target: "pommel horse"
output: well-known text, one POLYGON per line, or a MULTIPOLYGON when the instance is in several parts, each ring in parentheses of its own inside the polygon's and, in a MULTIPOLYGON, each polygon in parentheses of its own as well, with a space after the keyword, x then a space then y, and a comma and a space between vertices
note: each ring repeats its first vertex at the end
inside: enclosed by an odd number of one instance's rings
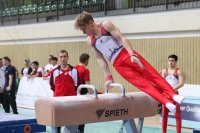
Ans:
POLYGON ((107 88, 104 94, 97 95, 97 89, 92 85, 80 85, 77 90, 77 96, 54 97, 48 98, 42 98, 35 101, 35 108, 36 116, 38 124, 52 127, 52 133, 57 133, 57 127, 61 126, 65 126, 64 133, 76 133, 78 125, 83 124, 101 122, 119 120, 123 120, 123 125, 127 133, 141 133, 143 125, 144 117, 148 117, 156 115, 158 103, 153 98, 146 94, 142 92, 130 92, 125 94, 125 88, 120 84, 114 83, 110 86, 120 87, 123 93, 108 93, 107 88), (90 88, 94 90, 94 95, 80 95, 81 88, 90 88), (137 128, 133 118, 139 118, 137 128))

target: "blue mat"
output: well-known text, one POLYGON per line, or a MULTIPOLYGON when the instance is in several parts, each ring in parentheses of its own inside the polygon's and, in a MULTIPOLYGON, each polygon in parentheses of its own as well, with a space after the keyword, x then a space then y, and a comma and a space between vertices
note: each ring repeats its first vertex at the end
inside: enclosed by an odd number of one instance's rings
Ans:
POLYGON ((35 117, 24 116, 22 115, 18 115, 7 113, 0 113, 0 132, 3 133, 27 133, 42 132, 46 131, 46 127, 41 125, 38 125, 35 117))
POLYGON ((193 133, 200 133, 200 129, 195 129, 194 128, 193 133))

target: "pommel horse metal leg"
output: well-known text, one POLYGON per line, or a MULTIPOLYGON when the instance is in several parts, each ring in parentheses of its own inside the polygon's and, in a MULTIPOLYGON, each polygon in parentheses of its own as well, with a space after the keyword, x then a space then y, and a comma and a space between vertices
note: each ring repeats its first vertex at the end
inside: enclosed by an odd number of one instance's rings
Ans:
POLYGON ((64 133, 76 133, 76 131, 78 127, 78 125, 74 126, 65 126, 64 133))
MULTIPOLYGON (((74 126, 65 126, 64 131, 63 133, 76 133, 76 131, 78 127, 78 125, 74 126)), ((58 127, 51 127, 52 129, 52 133, 58 133, 57 128, 58 127)))
POLYGON ((58 133, 57 128, 58 127, 51 127, 52 131, 52 133, 58 133))
POLYGON ((144 118, 140 118, 138 119, 138 123, 137 127, 138 133, 142 133, 143 124, 144 120, 144 118))
POLYGON ((142 133, 142 130, 144 118, 139 118, 138 122, 138 126, 136 128, 136 125, 134 119, 123 120, 124 126, 125 129, 127 133, 142 133))

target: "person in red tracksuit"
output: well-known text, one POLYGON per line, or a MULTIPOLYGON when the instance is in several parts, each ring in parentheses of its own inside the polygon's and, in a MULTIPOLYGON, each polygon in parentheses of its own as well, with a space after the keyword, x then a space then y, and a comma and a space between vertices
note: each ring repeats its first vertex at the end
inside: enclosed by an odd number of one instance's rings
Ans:
MULTIPOLYGON (((176 63, 177 65, 178 57, 175 55, 171 55, 167 57, 169 58, 168 59, 169 67, 167 68, 162 70, 161 74, 164 79, 171 85, 178 95, 178 89, 182 87, 184 84, 184 76, 182 70, 179 69, 181 68, 177 68, 176 63)), ((176 111, 175 115, 176 121, 176 129, 177 133, 181 133, 182 122, 180 106, 179 104, 174 103, 176 106, 176 111)), ((167 127, 168 115, 169 111, 163 104, 162 107, 162 133, 166 133, 167 127)))
MULTIPOLYGON (((85 67, 88 65, 89 61, 89 57, 91 57, 86 53, 84 53, 80 55, 79 59, 80 63, 73 67, 77 69, 79 77, 79 82, 78 86, 82 84, 90 84, 90 71, 85 67)), ((83 125, 79 125, 78 130, 80 133, 84 133, 84 130, 85 124, 81 124, 83 125)), ((81 91, 81 95, 84 95, 88 93, 88 89, 86 88, 82 88, 81 91)))
MULTIPOLYGON (((52 70, 50 80, 50 84, 51 88, 54 92, 53 96, 55 97, 64 96, 73 96, 77 95, 76 91, 78 83, 78 74, 77 70, 70 65, 68 63, 68 57, 69 59, 68 52, 65 50, 61 50, 58 55, 59 55, 59 57, 60 65, 56 68, 52 70)), ((57 127, 58 133, 60 133, 61 127, 57 127)))
POLYGON ((95 23, 92 16, 88 13, 84 11, 80 14, 77 17, 74 24, 75 29, 80 30, 87 35, 87 42, 90 47, 93 51, 96 57, 99 64, 103 71, 105 76, 106 82, 105 87, 111 88, 110 84, 114 82, 107 63, 103 55, 109 60, 120 75, 129 82, 141 90, 145 92, 161 103, 165 105, 171 112, 176 113, 176 106, 167 98, 165 94, 171 98, 175 102, 180 104, 183 101, 184 97, 176 94, 176 93, 173 89, 162 77, 140 54, 133 50, 129 42, 121 33, 118 28, 114 26, 112 22, 108 21, 104 21, 99 24, 95 23))
MULTIPOLYGON (((79 60, 81 62, 73 67, 76 68, 78 72, 79 78, 79 84, 78 86, 82 84, 90 84, 90 72, 86 66, 88 65, 90 56, 88 54, 84 53, 80 55, 79 60)), ((86 88, 82 88, 81 90, 81 94, 83 94, 83 95, 88 93, 89 90, 86 88)))

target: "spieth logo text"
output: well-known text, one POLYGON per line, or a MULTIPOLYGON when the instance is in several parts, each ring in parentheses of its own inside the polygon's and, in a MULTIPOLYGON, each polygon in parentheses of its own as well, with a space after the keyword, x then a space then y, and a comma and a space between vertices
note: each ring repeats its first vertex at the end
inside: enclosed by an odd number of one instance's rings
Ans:
POLYGON ((128 115, 128 109, 121 109, 111 110, 99 109, 95 112, 99 120, 101 116, 108 117, 115 116, 119 116, 128 115))

